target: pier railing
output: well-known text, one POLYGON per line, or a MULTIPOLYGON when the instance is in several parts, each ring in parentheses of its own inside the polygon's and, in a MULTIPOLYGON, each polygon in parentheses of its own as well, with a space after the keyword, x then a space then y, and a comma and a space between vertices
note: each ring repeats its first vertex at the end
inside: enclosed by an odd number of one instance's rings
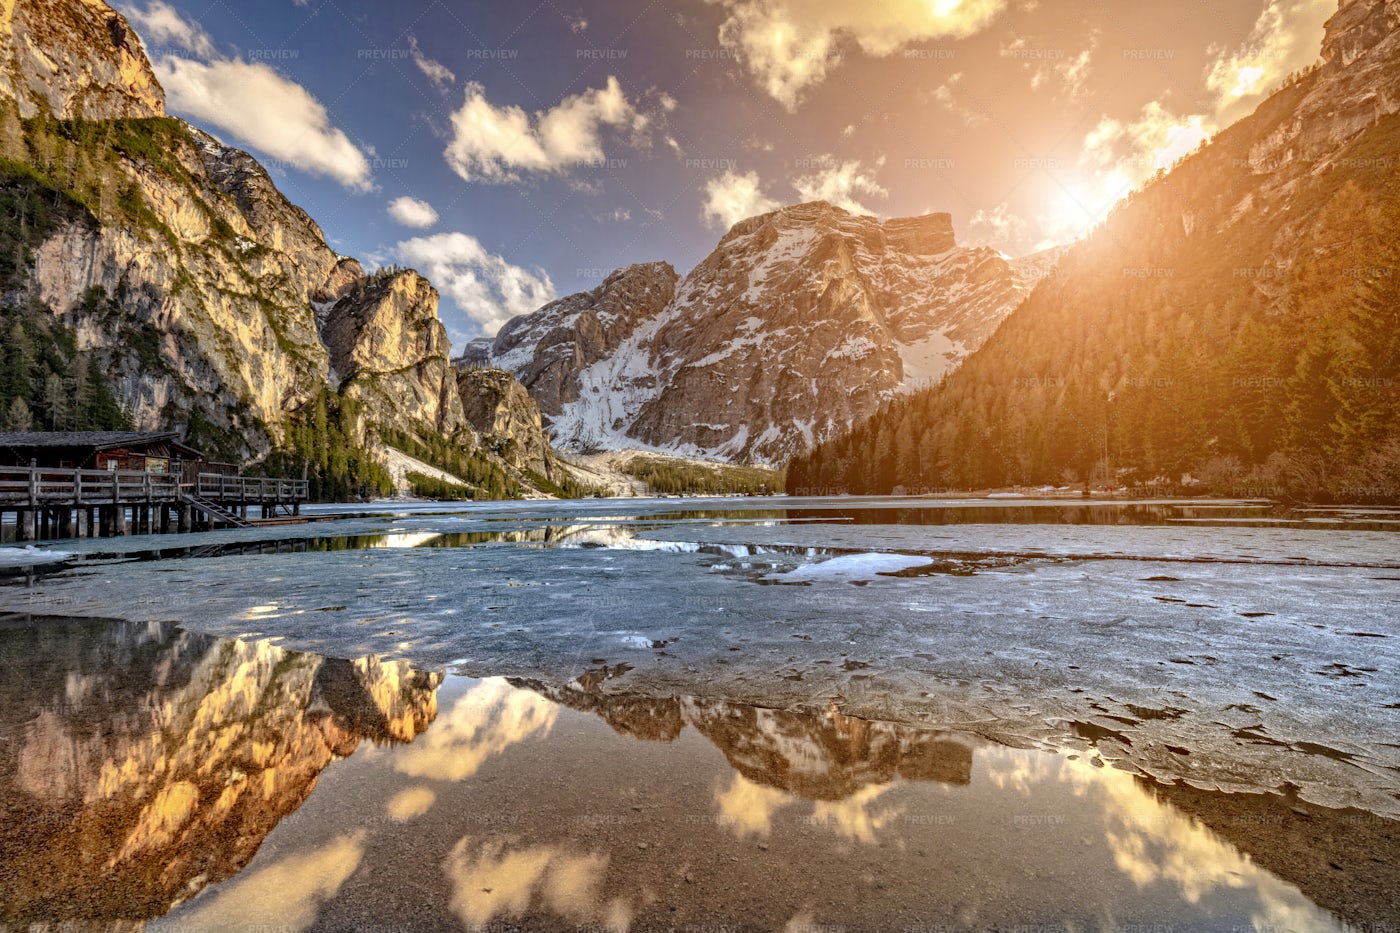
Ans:
POLYGON ((206 500, 228 503, 299 503, 309 499, 309 483, 304 480, 228 476, 201 473, 191 489, 183 485, 180 476, 130 471, 72 470, 38 468, 0 467, 0 505, 15 508, 128 504, 169 503, 178 501, 183 494, 191 492, 206 500))
POLYGON ((0 468, 0 504, 16 506, 75 505, 73 506, 170 501, 178 499, 180 492, 179 478, 172 476, 140 472, 85 470, 61 470, 37 468, 0 468))
POLYGON ((194 492, 201 498, 224 502, 303 502, 309 498, 309 481, 278 478, 244 477, 209 474, 199 474, 194 492))

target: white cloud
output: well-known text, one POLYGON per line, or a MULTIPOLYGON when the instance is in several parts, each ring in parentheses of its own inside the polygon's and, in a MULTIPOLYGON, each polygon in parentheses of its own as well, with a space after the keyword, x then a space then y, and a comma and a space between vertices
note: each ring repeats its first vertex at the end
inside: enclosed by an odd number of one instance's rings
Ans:
POLYGON ((171 56, 156 60, 155 74, 166 91, 168 108, 223 130, 275 160, 312 173, 327 176, 356 191, 369 191, 372 187, 370 166, 363 152, 352 143, 344 132, 332 125, 327 111, 304 87, 284 77, 265 64, 222 59, 202 62, 171 56))
POLYGON ((426 56, 421 50, 415 36, 409 35, 410 54, 414 63, 419 69, 439 90, 446 91, 456 80, 456 74, 441 63, 426 56))
POLYGON ((1168 169, 1178 159, 1196 149, 1215 130, 1214 120, 1204 115, 1178 116, 1168 111, 1156 100, 1144 107, 1137 120, 1126 123, 1105 117, 1086 135, 1084 143, 1084 161, 1099 167, 1116 170, 1135 181, 1143 180, 1160 169, 1168 169))
POLYGON ((467 84, 465 102, 451 117, 452 135, 445 153, 450 166, 467 181, 516 182, 523 173, 561 173, 580 165, 602 163, 605 158, 602 135, 604 128, 628 131, 636 143, 650 122, 627 98, 615 77, 609 77, 605 86, 565 98, 553 108, 531 114, 516 106, 497 107, 486 99, 484 86, 476 83, 467 84))
POLYGON ((999 248, 1006 247, 1013 247, 1026 241, 1030 234, 1029 225, 1023 218, 1011 212, 1008 204, 1003 203, 990 210, 981 209, 975 212, 969 220, 968 233, 970 241, 978 245, 986 245, 999 248))
POLYGON ((873 4, 852 3, 848 0, 708 0, 722 6, 728 14, 720 29, 719 40, 758 80, 764 90, 789 110, 795 110, 804 91, 822 81, 841 60, 843 44, 852 43, 868 56, 885 57, 910 43, 942 38, 963 38, 987 26, 1006 6, 1006 0, 886 0, 873 4))
POLYGON ((1099 40, 1099 33, 1095 31, 1089 35, 1088 47, 1075 56, 1069 56, 1061 49, 1034 48, 1024 37, 1019 37, 1001 48, 1002 57, 1018 61, 1024 69, 1031 74, 1030 85, 1033 90, 1038 90, 1056 81, 1071 98, 1083 95, 1091 67, 1093 55, 1099 40))
POLYGON ((162 0, 151 0, 145 7, 129 6, 123 10, 154 55, 153 71, 166 92, 168 109, 224 131, 270 158, 311 173, 327 176, 356 191, 372 189, 370 165, 363 152, 333 125, 324 106, 301 85, 279 74, 264 62, 247 62, 222 56, 200 26, 185 19, 162 0))
POLYGON ((203 58, 211 58, 217 54, 213 42, 201 26, 186 20, 173 8, 162 0, 151 0, 144 9, 130 4, 122 5, 120 9, 142 38, 148 49, 154 51, 164 47, 171 47, 181 49, 203 58))
POLYGON ((855 214, 874 215, 875 211, 865 205, 860 199, 864 196, 887 197, 888 193, 878 182, 876 178, 885 161, 882 155, 873 166, 868 168, 859 160, 839 161, 827 156, 823 160, 824 166, 813 173, 794 179, 793 184, 803 202, 824 200, 855 214))
POLYGON ((1201 114, 1177 116, 1155 101, 1145 106, 1135 120, 1121 121, 1105 117, 1084 137, 1080 159, 1080 171, 1059 171, 1052 173, 1058 187, 1057 195, 1036 218, 1042 238, 1037 248, 1073 242, 1107 217, 1117 202, 1160 170, 1169 170, 1176 161, 1196 150, 1216 128, 1212 118, 1201 114))
POLYGON ((752 171, 742 174, 729 169, 722 175, 707 182, 703 214, 706 222, 727 230, 741 220, 777 209, 780 205, 763 193, 757 173, 752 171))
POLYGON ((1068 242, 1108 215, 1115 203, 1158 171, 1170 168, 1178 159, 1190 154, 1219 130, 1246 115, 1290 73, 1308 66, 1317 59, 1325 21, 1336 10, 1336 0, 1266 0, 1246 42, 1234 51, 1213 48, 1215 59, 1206 71, 1205 84, 1215 100, 1202 113, 1177 114, 1158 101, 1150 101, 1135 118, 1120 120, 1105 116, 1084 138, 1080 161, 1087 175, 1063 182, 1064 197, 1038 220, 1048 241, 1068 242))
POLYGON ((945 81, 928 93, 935 102, 951 114, 957 117, 967 126, 975 126, 987 120, 985 109, 973 110, 963 105, 959 100, 956 90, 963 80, 963 72, 958 72, 949 76, 945 81))
POLYGON ((1216 49, 1217 58, 1207 73, 1207 85, 1217 98, 1219 119, 1224 126, 1248 112, 1290 73, 1311 65, 1318 58, 1324 23, 1337 10, 1336 0, 1269 0, 1254 25, 1246 43, 1231 53, 1216 49))
POLYGON ((420 199, 404 196, 396 199, 390 203, 388 210, 391 216, 400 223, 406 226, 422 229, 430 228, 438 222, 439 216, 436 210, 427 202, 420 199))
POLYGON ((541 270, 528 271, 488 252, 477 239, 465 233, 453 232, 411 239, 398 244, 396 251, 400 259, 418 269, 455 303, 460 310, 479 325, 487 336, 492 336, 511 318, 534 311, 557 297, 551 279, 541 270))

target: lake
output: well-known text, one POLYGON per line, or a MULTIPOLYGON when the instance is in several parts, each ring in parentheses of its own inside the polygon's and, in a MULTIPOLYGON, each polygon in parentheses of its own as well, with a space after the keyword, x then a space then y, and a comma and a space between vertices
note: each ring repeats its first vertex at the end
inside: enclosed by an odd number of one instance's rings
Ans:
POLYGON ((317 509, 334 522, 189 535, 57 542, 43 549, 0 549, 7 570, 0 585, 0 923, 220 929, 1128 930, 1394 929, 1400 918, 1400 522, 1387 510, 1286 511, 1263 503, 852 499, 491 503, 317 509))

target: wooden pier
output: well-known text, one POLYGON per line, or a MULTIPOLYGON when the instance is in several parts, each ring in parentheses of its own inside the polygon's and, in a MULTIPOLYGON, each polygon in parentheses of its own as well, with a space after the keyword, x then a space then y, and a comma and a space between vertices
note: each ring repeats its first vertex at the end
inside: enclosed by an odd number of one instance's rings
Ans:
POLYGON ((17 542, 82 537, 112 537, 130 534, 158 534, 209 530, 221 527, 247 527, 259 520, 278 520, 285 516, 299 516, 301 504, 309 499, 309 483, 305 480, 233 476, 209 473, 186 475, 114 470, 58 469, 39 467, 0 467, 0 520, 10 513, 16 514, 17 542))

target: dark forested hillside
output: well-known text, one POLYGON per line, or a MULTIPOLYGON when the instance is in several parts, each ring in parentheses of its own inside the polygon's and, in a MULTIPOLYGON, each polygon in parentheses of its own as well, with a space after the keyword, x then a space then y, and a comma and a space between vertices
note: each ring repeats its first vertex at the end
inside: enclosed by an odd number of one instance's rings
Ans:
POLYGON ((1180 489, 1188 476, 1215 492, 1361 501, 1400 499, 1400 116, 1383 116, 1324 159, 1281 167, 1259 163, 1258 143, 1296 119, 1295 106, 1327 76, 1326 69, 1306 76, 1119 207, 1107 223, 1066 255, 1059 268, 966 364, 940 387, 893 402, 854 432, 796 458, 789 466, 789 490, 870 493, 1033 484, 1138 484, 1180 489))

